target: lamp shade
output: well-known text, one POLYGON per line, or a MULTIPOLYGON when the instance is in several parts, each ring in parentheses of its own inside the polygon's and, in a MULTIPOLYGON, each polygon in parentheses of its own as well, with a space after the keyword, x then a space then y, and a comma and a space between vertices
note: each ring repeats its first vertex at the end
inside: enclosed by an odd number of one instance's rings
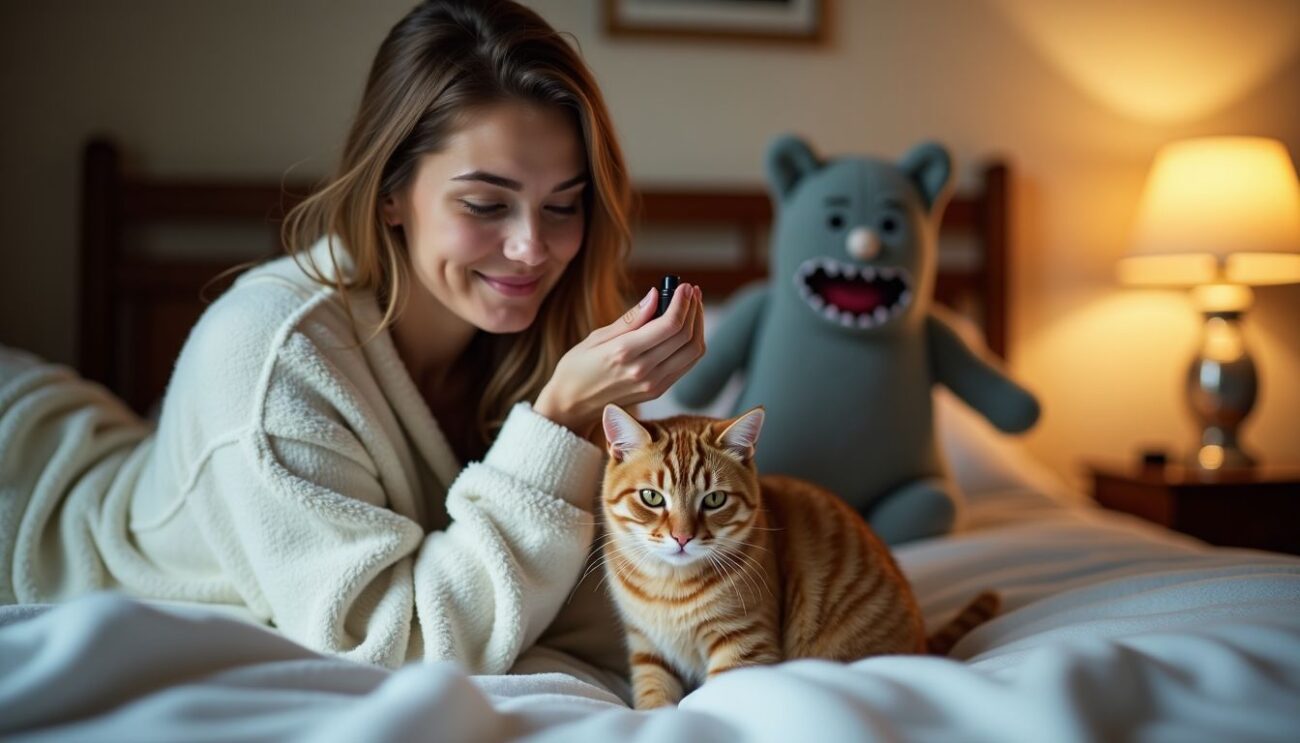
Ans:
POLYGON ((1300 182, 1285 146, 1276 140, 1252 137, 1213 137, 1179 141, 1166 146, 1157 153, 1141 199, 1131 251, 1120 261, 1119 274, 1125 284, 1183 286, 1222 282, 1253 285, 1300 282, 1300 182))

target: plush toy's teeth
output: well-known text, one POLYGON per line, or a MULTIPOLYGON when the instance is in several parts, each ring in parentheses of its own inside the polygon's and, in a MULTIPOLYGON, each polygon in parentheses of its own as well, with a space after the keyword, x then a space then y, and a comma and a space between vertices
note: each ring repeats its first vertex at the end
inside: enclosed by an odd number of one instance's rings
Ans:
MULTIPOLYGON (((904 314, 913 298, 910 276, 906 270, 891 266, 875 266, 839 261, 825 257, 816 257, 799 264, 795 278, 798 294, 806 303, 827 320, 848 328, 873 328, 884 324, 892 318, 904 314), (844 309, 828 300, 821 292, 830 291, 838 294, 846 291, 845 282, 861 282, 870 286, 870 290, 880 292, 880 303, 866 310, 844 309)), ((854 300, 854 304, 861 307, 861 302, 854 300)))

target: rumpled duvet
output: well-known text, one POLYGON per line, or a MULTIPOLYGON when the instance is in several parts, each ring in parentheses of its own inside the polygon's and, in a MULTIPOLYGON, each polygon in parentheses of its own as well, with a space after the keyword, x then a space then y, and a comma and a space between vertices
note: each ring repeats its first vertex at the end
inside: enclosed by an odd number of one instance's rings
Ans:
POLYGON ((731 672, 693 692, 675 709, 636 713, 568 656, 542 645, 531 648, 508 675, 471 676, 452 663, 414 664, 392 671, 318 655, 262 627, 188 607, 149 605, 111 594, 97 594, 55 607, 0 608, 0 735, 7 740, 110 741, 114 740, 493 741, 958 741, 1300 741, 1300 559, 1261 551, 1214 549, 1130 519, 1021 492, 986 494, 970 505, 969 531, 897 550, 932 627, 977 591, 990 586, 1003 592, 1005 612, 966 637, 948 658, 884 656, 847 664, 807 660, 731 672))

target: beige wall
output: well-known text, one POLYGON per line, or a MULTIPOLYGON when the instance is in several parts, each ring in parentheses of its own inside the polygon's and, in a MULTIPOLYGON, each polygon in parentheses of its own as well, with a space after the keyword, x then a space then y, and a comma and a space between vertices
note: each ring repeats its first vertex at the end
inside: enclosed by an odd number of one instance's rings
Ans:
MULTIPOLYGON (((1279 137, 1300 156, 1300 3, 1232 0, 1165 2, 1006 0, 838 1, 832 43, 820 49, 610 40, 600 33, 596 0, 538 0, 532 3, 553 24, 576 35, 607 96, 635 177, 643 182, 756 181, 766 141, 781 130, 800 131, 826 152, 871 152, 894 156, 925 136, 946 141, 964 162, 1000 154, 1016 165, 1013 367, 1045 400, 1045 419, 1027 441, 1036 454, 1069 475, 1084 458, 1127 456, 1142 444, 1184 448, 1193 434, 1181 394, 1183 370, 1195 341, 1198 319, 1183 294, 1125 291, 1113 285, 1113 264, 1123 250, 1145 170, 1156 147, 1169 139, 1199 134, 1242 133, 1279 137)), ((4 268, 0 270, 0 341, 67 361, 73 354, 78 148, 89 133, 103 129, 120 137, 152 172, 278 176, 291 167, 304 176, 324 173, 333 161, 375 47, 409 2, 226 1, 67 1, 0 8, 0 222, 4 268)), ((1300 462, 1300 286, 1259 289, 1247 332, 1262 370, 1263 390, 1245 439, 1268 460, 1300 462)))

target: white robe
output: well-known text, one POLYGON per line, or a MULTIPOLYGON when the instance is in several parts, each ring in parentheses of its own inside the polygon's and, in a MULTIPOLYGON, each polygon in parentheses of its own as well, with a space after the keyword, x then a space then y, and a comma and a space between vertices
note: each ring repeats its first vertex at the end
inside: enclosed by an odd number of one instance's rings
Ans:
MULTIPOLYGON (((250 271, 206 311, 186 342, 170 383, 156 432, 103 390, 64 369, 0 348, 0 603, 54 602, 104 587, 140 597, 223 606, 275 627, 307 647, 393 668, 411 659, 456 660, 474 673, 504 673, 556 616, 580 572, 592 541, 602 454, 595 446, 520 404, 514 408, 483 461, 460 466, 384 331, 360 346, 337 292, 313 282, 286 257, 250 271)), ((359 328, 373 328, 380 314, 372 294, 353 292, 350 303, 359 328)), ((323 241, 311 255, 324 257, 323 241)))

